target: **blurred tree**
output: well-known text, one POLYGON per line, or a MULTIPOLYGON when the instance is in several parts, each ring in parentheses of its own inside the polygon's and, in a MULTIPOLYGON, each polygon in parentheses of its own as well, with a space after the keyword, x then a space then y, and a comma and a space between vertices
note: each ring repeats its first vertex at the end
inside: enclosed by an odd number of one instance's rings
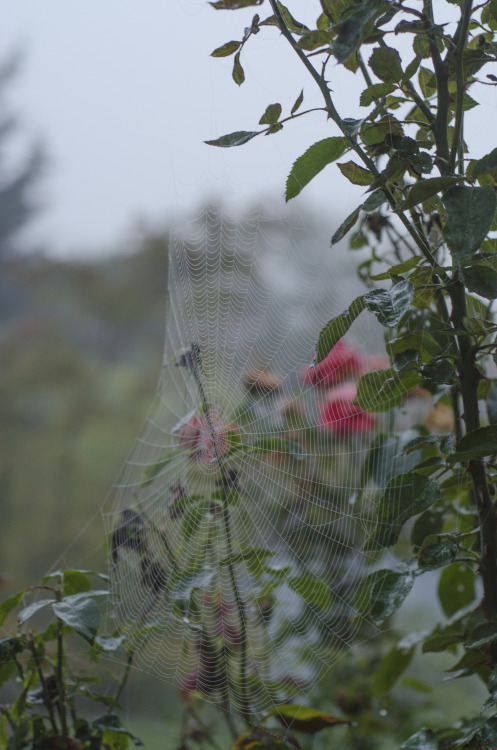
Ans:
POLYGON ((13 253, 15 237, 30 219, 37 207, 32 195, 46 166, 46 153, 39 139, 31 143, 19 166, 13 167, 6 156, 6 147, 10 145, 12 136, 17 132, 20 126, 19 118, 9 110, 5 99, 10 85, 19 73, 25 54, 21 51, 16 51, 0 62, 0 264, 13 253))

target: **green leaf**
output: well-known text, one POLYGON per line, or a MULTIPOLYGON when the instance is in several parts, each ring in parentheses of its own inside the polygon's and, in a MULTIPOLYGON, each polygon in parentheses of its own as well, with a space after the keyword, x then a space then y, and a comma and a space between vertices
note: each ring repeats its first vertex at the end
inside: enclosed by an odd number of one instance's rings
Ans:
POLYGON ((307 26, 293 17, 287 7, 277 0, 277 5, 280 12, 282 16, 286 26, 289 30, 294 32, 298 34, 303 34, 309 32, 310 30, 307 26))
POLYGON ((440 345, 430 333, 424 330, 419 330, 411 331, 403 335, 388 342, 387 347, 387 351, 392 358, 396 355, 411 349, 421 351, 425 351, 430 355, 438 354, 440 350, 440 345))
POLYGON ((401 746, 402 750, 438 750, 438 742, 436 734, 433 730, 423 728, 407 739, 401 746))
POLYGON ((116 650, 122 646, 126 640, 126 636, 124 635, 112 637, 112 636, 101 635, 97 635, 95 639, 96 644, 105 652, 112 652, 116 650))
POLYGON ((475 179, 480 176, 487 173, 497 169, 497 147, 490 152, 490 153, 483 157, 474 164, 472 172, 471 177, 475 179))
POLYGON ((360 106, 366 107, 371 105, 372 103, 394 91, 394 86, 389 83, 381 83, 379 84, 373 84, 367 87, 360 95, 360 106))
POLYGON ((380 289, 369 292, 364 295, 364 302, 368 310, 374 314, 382 325, 388 327, 394 327, 398 325, 401 319, 411 305, 414 295, 414 286, 410 280, 403 280, 392 285, 389 290, 380 289))
POLYGON ((200 528, 205 517, 206 508, 203 505, 190 508, 184 514, 182 526, 182 532, 185 542, 188 542, 196 535, 200 528))
POLYGON ((401 263, 391 266, 387 272, 379 274, 373 276, 369 276, 370 279, 375 281, 388 279, 394 276, 398 276, 411 270, 419 264, 421 260, 421 258, 417 256, 414 256, 409 258, 405 261, 401 263))
POLYGON ((301 156, 294 163, 286 182, 286 202, 298 195, 301 191, 326 165, 333 162, 343 154, 347 149, 349 144, 346 138, 342 137, 330 137, 322 140, 314 144, 301 156))
POLYGON ((202 569, 195 571, 186 571, 177 578, 173 590, 173 597, 175 601, 188 601, 192 593, 195 589, 204 589, 210 584, 216 575, 216 571, 214 567, 210 565, 205 565, 202 569))
POLYGON ((359 314, 365 309, 364 296, 360 296, 354 300, 348 308, 327 323, 320 332, 316 347, 316 363, 321 362, 329 353, 336 344, 345 334, 359 314))
POLYGON ((414 654, 415 647, 414 645, 409 648, 399 648, 399 643, 391 649, 380 663, 375 672, 373 678, 373 694, 378 698, 383 699, 386 693, 392 688, 409 665, 414 654))
POLYGON ((302 104, 304 99, 303 88, 301 92, 302 93, 300 93, 291 109, 291 115, 294 115, 298 110, 302 104))
POLYGON ((465 286, 471 291, 487 299, 492 300, 497 298, 497 271, 492 268, 489 264, 482 263, 468 267, 463 269, 462 274, 465 286))
POLYGON ((422 202, 455 184, 462 181, 463 177, 436 177, 434 178, 422 179, 415 183, 410 189, 407 198, 399 207, 400 212, 412 208, 422 202))
POLYGON ((307 574, 294 577, 288 579, 289 586, 308 604, 316 607, 320 609, 324 612, 328 610, 331 603, 331 597, 329 587, 326 582, 312 575, 307 574))
POLYGON ((269 104, 259 122, 260 125, 271 125, 277 122, 281 114, 282 109, 281 104, 277 103, 273 104, 269 104))
POLYGON ((364 374, 360 379, 358 386, 357 395, 354 402, 366 411, 377 412, 385 411, 401 404, 410 390, 422 383, 422 376, 415 371, 416 363, 411 362, 398 372, 393 368, 386 369, 364 374))
POLYGON ((331 246, 338 243, 348 232, 355 224, 359 216, 360 211, 361 207, 360 206, 351 213, 339 227, 333 235, 331 241, 331 246))
POLYGON ((422 548, 418 557, 418 564, 421 569, 426 570, 433 570, 451 563, 456 557, 458 550, 457 546, 453 542, 447 541, 443 541, 438 543, 432 544, 422 548))
POLYGON ((236 10, 242 8, 253 6, 261 5, 264 0, 217 0, 214 2, 209 2, 210 5, 216 9, 236 10))
POLYGON ((462 264, 472 259, 474 253, 478 250, 490 229, 495 216, 497 201, 493 188, 489 186, 475 187, 456 185, 447 190, 442 199, 448 217, 443 233, 455 263, 462 264))
POLYGON ((241 41, 230 41, 215 49, 211 54, 212 57, 224 57, 229 56, 238 50, 241 45, 241 41))
POLYGON ((486 722, 482 729, 481 735, 483 742, 486 747, 495 747, 497 744, 497 717, 493 716, 486 722))
POLYGON ((256 441, 249 446, 247 450, 271 454, 280 453, 293 458, 302 459, 306 454, 304 449, 300 443, 280 437, 268 435, 256 441))
POLYGON ((368 551, 383 549, 396 543, 401 528, 407 519, 421 512, 435 503, 440 499, 440 489, 437 482, 413 471, 398 475, 389 482, 379 504, 377 526, 369 540, 365 544, 364 549, 368 551))
POLYGON ((100 614, 98 606, 92 597, 85 594, 76 594, 64 598, 59 602, 52 603, 52 608, 57 617, 83 637, 91 644, 93 644, 100 619, 100 614))
POLYGON ((370 194, 365 202, 355 209, 345 220, 335 232, 331 240, 331 246, 338 243, 343 238, 356 222, 360 211, 362 210, 368 213, 374 212, 387 200, 382 189, 378 189, 370 194))
POLYGON ((2 602, 0 606, 0 626, 3 624, 8 614, 19 605, 26 595, 27 589, 20 590, 22 591, 17 592, 2 602))
MULTIPOLYGON (((240 62, 240 52, 237 52, 234 59, 234 63, 232 73, 233 80, 240 86, 244 82, 245 78, 245 74, 242 66, 240 62)), ((215 143, 211 145, 216 145, 215 143)))
POLYGON ((378 16, 386 8, 386 3, 382 0, 367 0, 354 9, 345 21, 341 24, 340 31, 333 47, 333 52, 338 62, 345 63, 356 51, 362 39, 363 34, 370 20, 378 16))
POLYGON ((411 535, 411 541, 415 552, 421 548, 426 538, 431 535, 435 535, 441 533, 445 520, 443 511, 438 508, 435 509, 429 508, 416 519, 411 535))
POLYGON ((232 133, 231 133, 214 140, 205 141, 205 144, 220 147, 232 147, 241 145, 247 142, 259 134, 259 131, 237 131, 232 133))
POLYGON ((373 174, 368 170, 363 168, 352 161, 349 161, 345 163, 338 163, 337 165, 344 176, 353 184, 364 186, 367 186, 371 184, 374 178, 373 174))
POLYGON ((18 614, 18 620, 19 624, 23 624, 37 612, 44 608, 48 605, 54 603, 54 598, 50 598, 48 599, 43 599, 36 602, 21 610, 18 614))
POLYGON ((354 601, 361 614, 371 617, 375 623, 380 624, 399 608, 411 590, 415 579, 414 572, 410 570, 404 571, 397 571, 382 569, 369 574, 359 586, 355 596, 354 601))
POLYGON ((375 49, 369 60, 369 67, 372 69, 376 76, 386 83, 393 83, 401 81, 404 74, 401 65, 400 55, 396 49, 386 46, 382 46, 375 49))
POLYGON ((317 29, 317 30, 306 32, 297 43, 297 48, 308 51, 312 51, 324 45, 328 46, 333 37, 333 32, 322 30, 317 29))
POLYGON ((497 641, 497 623, 484 623, 473 630, 464 646, 469 649, 480 649, 485 648, 497 641))
POLYGON ((443 570, 439 579, 438 592, 439 601, 446 616, 450 617, 459 610, 472 602, 475 597, 475 575, 471 569, 465 564, 461 563, 452 563, 443 570))
POLYGON ((454 453, 448 456, 448 460, 452 463, 459 461, 466 462, 472 459, 480 459, 493 454, 497 452, 497 425, 489 425, 472 430, 461 438, 456 444, 454 453))
POLYGON ((284 727, 307 734, 314 734, 323 729, 339 725, 350 724, 350 722, 344 719, 335 717, 327 713, 306 706, 293 704, 283 704, 274 707, 266 714, 266 718, 271 717, 275 717, 284 727))

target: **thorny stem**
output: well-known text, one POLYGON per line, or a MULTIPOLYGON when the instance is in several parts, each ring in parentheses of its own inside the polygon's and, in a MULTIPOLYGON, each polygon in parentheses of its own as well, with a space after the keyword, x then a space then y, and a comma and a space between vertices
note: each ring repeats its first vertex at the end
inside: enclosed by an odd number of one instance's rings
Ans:
MULTIPOLYGON (((437 164, 442 176, 451 172, 455 158, 449 151, 448 134, 449 103, 448 72, 452 56, 456 54, 456 65, 461 63, 462 55, 466 40, 472 0, 465 0, 460 20, 452 41, 453 46, 443 61, 433 32, 434 22, 432 0, 423 0, 423 18, 428 39, 429 49, 434 68, 437 87, 437 112, 432 126, 437 148, 437 164)), ((480 567, 485 597, 485 614, 489 620, 497 619, 497 521, 496 514, 488 489, 485 467, 482 461, 472 460, 469 464, 480 527, 481 548, 480 567)), ((451 321, 455 329, 464 333, 457 333, 458 367, 466 430, 471 431, 479 426, 477 387, 478 373, 475 363, 475 353, 471 337, 467 335, 463 320, 466 311, 465 288, 459 280, 446 284, 445 273, 442 278, 452 303, 451 321)), ((374 163, 365 153, 354 138, 345 131, 343 122, 334 105, 326 82, 299 48, 285 24, 275 0, 269 0, 281 32, 288 41, 321 90, 329 115, 348 139, 351 146, 374 176, 380 176, 374 163)), ((417 246, 433 267, 438 267, 424 232, 410 222, 403 212, 398 210, 394 196, 388 188, 382 187, 384 193, 393 211, 397 214, 417 246)), ((447 320, 448 313, 441 289, 438 300, 443 319, 447 320)), ((464 79, 459 84, 457 103, 462 106, 464 94, 464 79)), ((462 127, 462 112, 459 118, 459 136, 454 139, 456 155, 462 127)), ((456 397, 453 392, 452 399, 455 405, 456 397)))
POLYGON ((234 555, 231 531, 231 525, 229 509, 229 501, 231 490, 229 476, 218 448, 217 436, 210 415, 209 406, 203 386, 200 374, 200 363, 199 358, 195 356, 190 370, 194 378, 200 394, 203 408, 212 438, 216 461, 220 471, 222 486, 222 517, 228 553, 228 561, 227 565, 232 589, 238 613, 241 640, 240 645, 240 692, 241 712, 246 722, 250 724, 251 716, 247 691, 248 636, 245 606, 238 584, 234 567, 232 561, 234 555))
POLYGON ((456 95, 456 108, 453 138, 449 160, 449 171, 454 171, 455 163, 462 142, 463 134, 464 104, 465 88, 466 89, 463 65, 463 54, 466 43, 471 14, 472 0, 464 0, 458 31, 457 44, 455 51, 455 72, 457 92, 456 95))
MULTIPOLYGON (((479 570, 482 578, 484 591, 484 612, 488 620, 497 620, 497 516, 488 487, 485 465, 482 460, 472 459, 467 466, 471 476, 474 496, 474 502, 477 510, 480 532, 480 559, 479 570)), ((475 362, 476 352, 472 338, 466 334, 464 319, 467 313, 465 290, 463 283, 456 277, 449 290, 452 306, 452 321, 456 330, 464 331, 464 334, 457 334, 460 354, 458 367, 465 425, 468 432, 477 429, 480 425, 477 390, 479 375, 475 362)))
POLYGON ((424 0, 423 5, 425 21, 425 26, 431 58, 433 63, 437 87, 437 113, 432 126, 437 148, 437 165, 442 175, 447 174, 449 170, 448 117, 449 108, 448 73, 447 64, 442 59, 437 44, 437 40, 432 31, 434 25, 433 9, 431 0, 424 0))

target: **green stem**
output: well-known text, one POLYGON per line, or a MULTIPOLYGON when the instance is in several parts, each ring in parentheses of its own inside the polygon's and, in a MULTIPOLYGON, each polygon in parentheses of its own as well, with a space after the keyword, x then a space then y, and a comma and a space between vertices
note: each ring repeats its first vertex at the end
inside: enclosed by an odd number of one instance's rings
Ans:
POLYGON ((130 651, 128 654, 126 665, 123 675, 119 683, 115 694, 114 699, 118 702, 126 684, 130 673, 133 662, 134 656, 135 651, 130 651))
POLYGON ((464 100, 466 85, 463 64, 463 55, 466 44, 472 7, 472 0, 464 0, 461 12, 461 16, 459 26, 457 32, 457 45, 454 53, 455 57, 456 97, 456 105, 454 131, 449 160, 449 171, 454 171, 456 159, 462 144, 464 112, 464 100))
POLYGON ((239 588, 232 559, 234 554, 231 531, 231 525, 229 509, 229 503, 231 492, 229 476, 218 448, 218 441, 216 432, 210 416, 209 404, 205 393, 200 375, 200 361, 194 360, 191 370, 200 394, 202 405, 211 435, 216 461, 220 471, 222 496, 222 516, 228 555, 228 561, 227 566, 233 593, 237 609, 240 628, 240 699, 242 716, 249 725, 251 721, 251 714, 249 705, 247 685, 248 648, 248 635, 245 604, 239 588))
POLYGON ((68 748, 68 733, 66 713, 66 701, 64 677, 64 665, 63 622, 58 619, 57 628, 57 657, 56 674, 58 697, 58 702, 61 725, 62 737, 62 747, 68 748))
POLYGON ((449 111, 448 70, 447 63, 442 60, 436 38, 432 32, 434 25, 433 9, 431 0, 423 0, 423 5, 425 21, 425 28, 428 40, 429 49, 434 68, 437 87, 437 110, 435 119, 432 126, 437 148, 437 165, 442 175, 449 173, 448 115, 449 111))
POLYGON ((36 667, 43 693, 43 701, 46 709, 49 715, 50 722, 54 734, 58 734, 58 729, 55 718, 52 701, 49 696, 46 683, 40 664, 40 657, 38 656, 34 642, 30 639, 28 645, 33 657, 36 667))
MULTIPOLYGON (((487 618, 492 621, 497 619, 497 518, 494 504, 489 492, 485 464, 482 460, 472 459, 467 466, 472 479, 474 502, 476 507, 480 532, 480 555, 479 568, 482 579, 484 592, 484 611, 487 618)), ((465 425, 468 432, 477 429, 480 425, 477 390, 479 375, 476 365, 476 350, 472 337, 466 334, 464 319, 467 313, 465 288, 461 281, 456 277, 449 290, 452 303, 452 321, 455 328, 465 332, 458 335, 458 341, 460 354, 459 363, 459 373, 465 425)))

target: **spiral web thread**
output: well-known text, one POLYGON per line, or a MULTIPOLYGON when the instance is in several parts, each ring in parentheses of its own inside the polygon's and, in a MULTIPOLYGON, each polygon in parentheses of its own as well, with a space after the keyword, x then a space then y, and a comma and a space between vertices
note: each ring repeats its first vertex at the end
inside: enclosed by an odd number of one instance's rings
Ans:
MULTIPOLYGON (((320 233, 303 217, 285 225, 254 210, 236 221, 211 206, 184 231, 171 234, 165 354, 156 403, 104 513, 109 548, 112 589, 111 625, 131 639, 137 666, 188 691, 193 690, 236 715, 263 711, 278 703, 293 702, 353 642, 371 636, 371 626, 357 615, 361 605, 358 581, 368 572, 366 555, 360 551, 373 527, 377 484, 361 480, 365 459, 375 437, 391 426, 391 416, 376 415, 365 428, 354 426, 338 401, 333 429, 322 415, 322 404, 334 394, 321 383, 305 384, 315 342, 323 324, 346 307, 359 290, 344 255, 329 252, 329 235, 320 233)), ((366 355, 381 351, 382 334, 373 316, 364 316, 349 334, 366 355)), ((375 475, 389 474, 393 458, 385 453, 375 475)), ((344 379, 357 382, 361 371, 353 361, 344 379)))

